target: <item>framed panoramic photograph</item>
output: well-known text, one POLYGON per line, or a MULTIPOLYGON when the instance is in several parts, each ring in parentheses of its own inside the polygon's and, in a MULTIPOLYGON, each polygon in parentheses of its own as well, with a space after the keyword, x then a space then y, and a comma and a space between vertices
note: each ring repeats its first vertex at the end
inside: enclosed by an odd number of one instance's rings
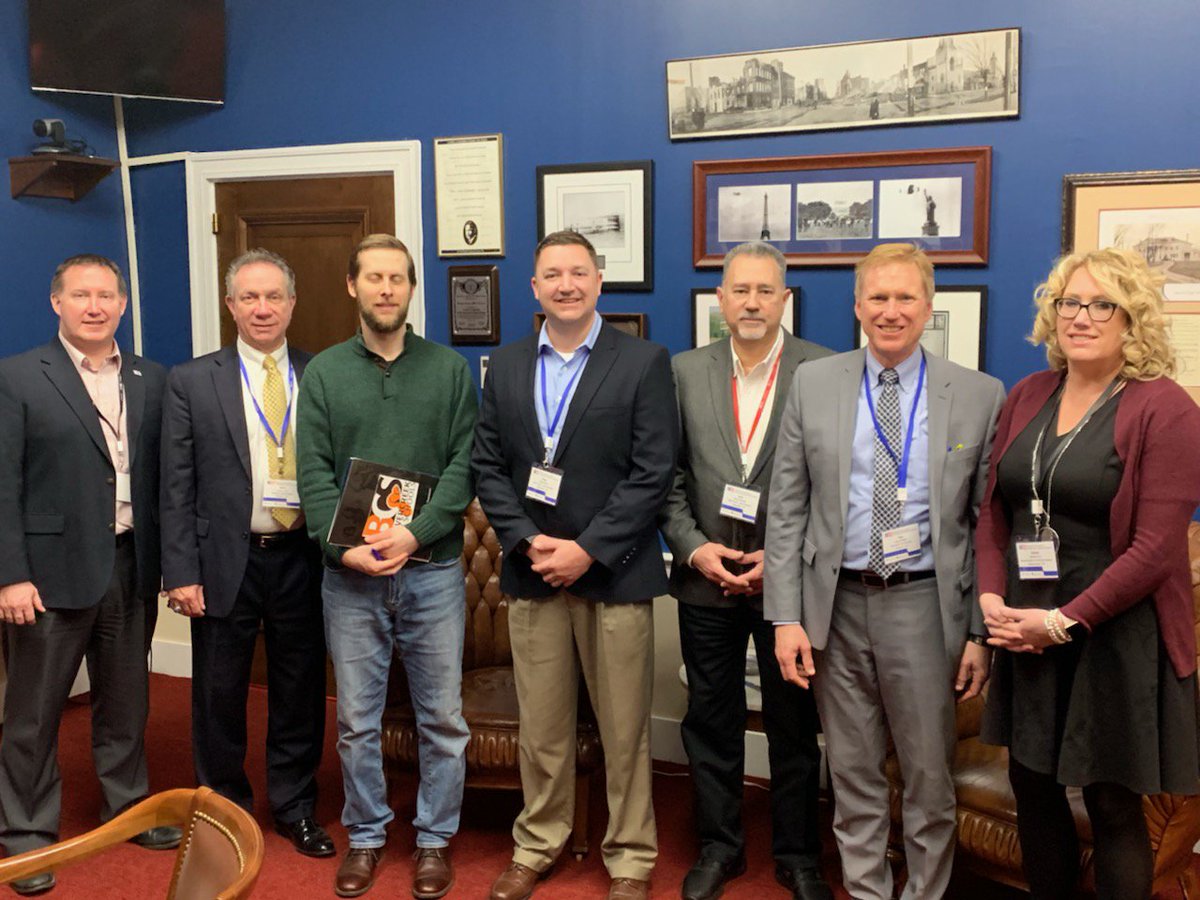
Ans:
MULTIPOLYGON (((986 343, 987 298, 988 288, 983 285, 949 285, 936 288, 933 300, 933 312, 925 327, 920 343, 925 350, 970 369, 984 371, 986 343)), ((855 346, 866 346, 860 323, 855 319, 855 346)))
POLYGON ((451 345, 498 344, 500 340, 499 307, 499 284, 498 267, 494 265, 476 266, 449 266, 448 271, 448 296, 451 345))
POLYGON ((936 264, 984 265, 988 259, 991 159, 991 147, 950 148, 737 160, 698 161, 693 163, 693 260, 698 268, 719 268, 728 249, 748 240, 767 240, 783 252, 790 266, 853 265, 880 242, 907 241, 921 246, 936 264))
POLYGON ((1165 277, 1164 296, 1167 301, 1200 302, 1200 169, 1064 175, 1062 247, 1064 253, 1108 247, 1121 247, 1137 251, 1165 277))
MULTIPOLYGON (((721 313, 715 289, 699 288, 691 291, 692 301, 693 347, 700 348, 729 336, 730 330, 721 313)), ((800 330, 801 288, 792 286, 790 297, 785 305, 781 325, 788 333, 799 334, 800 330)))
POLYGON ((557 230, 573 230, 587 237, 596 249, 604 279, 605 291, 649 291, 653 289, 653 161, 646 161, 537 166, 537 209, 538 239, 557 230))
MULTIPOLYGON (((649 334, 648 317, 645 313, 623 313, 605 312, 600 315, 608 324, 630 335, 641 338, 648 338, 649 334)), ((545 319, 545 314, 539 311, 533 314, 533 329, 535 333, 540 332, 545 319)))
POLYGON ((1020 29, 1010 28, 899 39, 832 44, 670 60, 666 64, 669 136, 672 140, 988 118, 1018 117, 1020 29))

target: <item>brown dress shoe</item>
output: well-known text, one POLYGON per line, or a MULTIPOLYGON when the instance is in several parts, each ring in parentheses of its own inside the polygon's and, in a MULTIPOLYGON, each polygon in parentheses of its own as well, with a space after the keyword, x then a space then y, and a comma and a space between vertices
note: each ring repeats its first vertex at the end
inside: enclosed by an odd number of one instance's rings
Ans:
POLYGON ((413 856, 416 861, 412 887, 413 896, 419 900, 435 900, 444 896, 450 889, 454 882, 454 873, 450 858, 449 846, 434 848, 418 848, 413 856))
POLYGON ((491 886, 490 900, 527 900, 532 894, 538 880, 544 877, 544 873, 540 873, 533 869, 512 861, 491 886))
POLYGON ((647 900, 650 895, 650 885, 649 881, 626 878, 614 878, 611 882, 607 900, 647 900))
POLYGON ((367 892, 372 885, 375 877, 375 871, 383 852, 383 848, 351 848, 340 865, 335 878, 335 893, 341 897, 357 897, 367 892))

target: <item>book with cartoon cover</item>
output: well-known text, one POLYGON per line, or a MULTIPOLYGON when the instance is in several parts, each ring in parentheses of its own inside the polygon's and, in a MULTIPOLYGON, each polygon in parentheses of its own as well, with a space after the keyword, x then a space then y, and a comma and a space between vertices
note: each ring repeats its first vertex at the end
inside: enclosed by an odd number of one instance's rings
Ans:
MULTIPOLYGON (((408 525, 428 500, 439 480, 435 476, 371 462, 351 456, 336 511, 327 538, 328 544, 348 548, 364 544, 366 535, 376 533, 398 525, 408 525)), ((429 561, 430 557, 427 548, 419 548, 409 557, 415 561, 429 561)))

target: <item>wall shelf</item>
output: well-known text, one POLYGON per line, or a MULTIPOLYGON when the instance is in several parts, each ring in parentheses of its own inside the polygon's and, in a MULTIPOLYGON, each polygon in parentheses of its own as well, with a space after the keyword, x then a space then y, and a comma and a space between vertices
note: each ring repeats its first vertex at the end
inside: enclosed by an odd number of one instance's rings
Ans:
POLYGON ((60 198, 77 201, 91 191, 99 182, 120 164, 117 160, 68 154, 40 154, 23 157, 9 158, 9 165, 12 197, 30 196, 60 198))

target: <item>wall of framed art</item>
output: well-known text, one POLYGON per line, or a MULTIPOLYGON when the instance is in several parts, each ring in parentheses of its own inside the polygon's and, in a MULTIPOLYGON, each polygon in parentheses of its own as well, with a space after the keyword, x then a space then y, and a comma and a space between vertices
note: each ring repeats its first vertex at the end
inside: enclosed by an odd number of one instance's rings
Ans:
MULTIPOLYGON (((788 0, 765 0, 753 8, 686 0, 565 5, 541 0, 515 5, 461 0, 450 22, 440 7, 362 0, 353 18, 312 0, 264 0, 237 6, 237 28, 229 29, 227 102, 221 110, 182 109, 160 102, 126 102, 125 125, 130 155, 146 163, 131 167, 147 354, 172 364, 190 355, 183 153, 407 139, 421 140, 427 336, 450 344, 449 267, 456 264, 498 266, 500 344, 528 334, 535 303, 528 283, 538 228, 537 168, 632 161, 653 162, 652 290, 610 290, 600 308, 646 315, 653 338, 675 353, 693 346, 693 289, 714 290, 720 270, 694 265, 692 169, 696 163, 991 147, 991 183, 987 264, 938 266, 939 286, 987 286, 985 369, 1010 385, 1044 361, 1024 340, 1032 319, 1031 293, 1060 251, 1062 180, 1067 173, 1109 173, 1194 168, 1200 121, 1185 112, 1182 91, 1194 67, 1194 0, 1162 0, 1131 13, 1128 4, 1099 0, 1086 7, 1021 0, 999 7, 931 0, 915 9, 881 0, 799 10, 788 0), (438 259, 433 140, 439 136, 503 134, 504 257, 438 259), (711 83, 697 61, 715 58, 732 65, 734 75, 714 70, 713 106, 745 76, 761 86, 781 71, 793 80, 789 106, 751 108, 746 120, 799 116, 818 127, 792 132, 748 120, 719 134, 672 135, 671 96, 711 83), (850 46, 851 61, 834 72, 781 54, 828 45, 850 46), (365 21, 371 32, 404 34, 393 54, 362 54, 365 21), (295 54, 256 53, 266 40, 286 40, 295 54)), ((0 201, 0 259, 14 275, 13 289, 0 297, 0 351, 11 352, 46 338, 55 320, 42 301, 54 263, 72 253, 94 248, 124 260, 120 182, 110 178, 78 205, 49 200, 0 201)), ((0 12, 0 115, 16 124, 43 116, 61 117, 104 156, 117 153, 111 101, 100 97, 29 96, 23 4, 0 12)), ((842 351, 853 347, 852 271, 845 265, 792 267, 787 280, 805 293, 796 329, 805 337, 842 351)), ((26 154, 34 138, 15 125, 0 136, 8 156, 26 154)), ((475 372, 489 345, 457 345, 475 372)), ((945 205, 935 195, 939 224, 945 205)))

